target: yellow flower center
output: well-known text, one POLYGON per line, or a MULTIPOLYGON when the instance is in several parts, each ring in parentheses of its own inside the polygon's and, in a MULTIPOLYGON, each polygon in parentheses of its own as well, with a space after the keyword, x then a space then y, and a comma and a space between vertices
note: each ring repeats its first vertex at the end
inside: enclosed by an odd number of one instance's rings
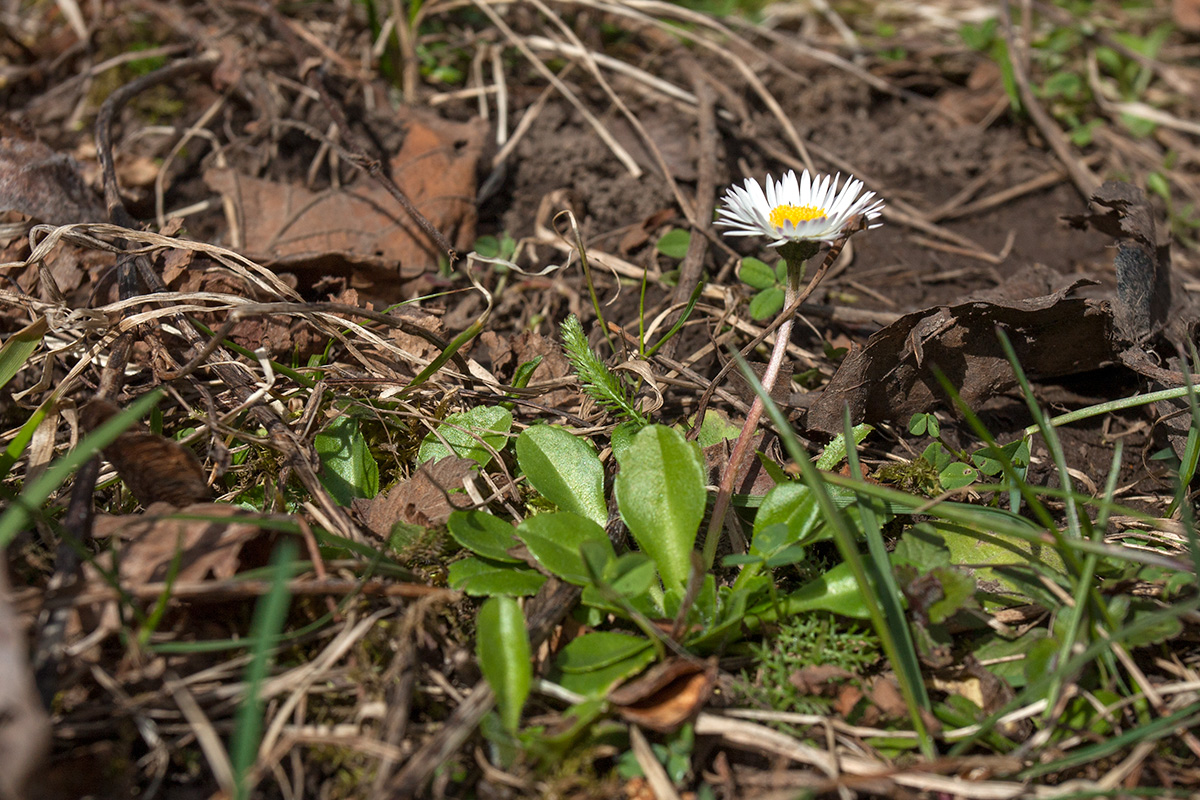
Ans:
POLYGON ((785 221, 790 221, 794 226, 800 222, 824 217, 827 215, 825 209, 814 206, 799 206, 787 204, 777 206, 770 212, 769 221, 776 228, 782 227, 785 221))

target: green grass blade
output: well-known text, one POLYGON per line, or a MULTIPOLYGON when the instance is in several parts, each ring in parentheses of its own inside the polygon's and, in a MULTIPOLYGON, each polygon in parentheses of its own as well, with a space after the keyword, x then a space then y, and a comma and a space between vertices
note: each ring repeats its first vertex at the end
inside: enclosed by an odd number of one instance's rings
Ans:
POLYGON ((0 348, 0 387, 6 385, 25 365, 29 358, 39 347, 48 329, 48 323, 44 316, 9 337, 0 348))
MULTIPOLYGON (((886 654, 899 673, 903 668, 904 657, 899 652, 886 616, 872 590, 865 565, 858 549, 856 537, 827 490, 822 473, 818 472, 799 442, 786 419, 772 400, 763 390, 760 382, 737 351, 730 351, 748 383, 764 402, 764 409, 779 432, 785 447, 793 461, 799 465, 804 480, 811 490, 834 535, 834 539, 843 558, 850 567, 860 587, 872 622, 881 639, 886 654)), ((930 759, 937 754, 919 710, 921 699, 915 695, 905 698, 912 714, 914 727, 918 734, 922 752, 930 759)), ((901 680, 902 693, 907 683, 909 690, 913 688, 908 680, 901 680)), ((861 481, 850 481, 850 488, 857 489, 861 481)), ((852 436, 851 428, 847 425, 847 442, 852 436)), ((847 456, 854 449, 847 447, 847 456)))
POLYGON ((57 401, 58 397, 51 397, 44 402, 35 410, 21 427, 0 456, 0 481, 4 480, 17 460, 23 455, 37 428, 45 418, 50 409, 57 401))
POLYGON ((1020 780, 1028 780, 1052 773, 1056 773, 1107 758, 1139 743, 1155 741, 1170 735, 1179 729, 1195 729, 1200 723, 1200 702, 1195 702, 1173 713, 1127 731, 1121 735, 1082 747, 1061 758, 1031 767, 1018 775, 1020 780))
MULTIPOLYGON (((1111 650, 1113 642, 1122 642, 1145 628, 1158 626, 1162 622, 1179 618, 1200 608, 1200 597, 1191 597, 1166 609, 1148 614, 1113 632, 1108 640, 1097 639, 1077 654, 1068 662, 1060 666, 1061 672, 1074 673, 1082 671, 1087 665, 1111 650)), ((1045 697, 1055 676, 1049 674, 1031 682, 1010 701, 987 717, 974 732, 955 743, 947 756, 952 758, 969 752, 981 738, 991 732, 1005 715, 1045 697)))
POLYGON ((53 492, 59 488, 75 470, 113 441, 157 404, 162 395, 162 391, 156 389, 144 395, 106 421, 81 441, 76 448, 57 460, 41 475, 25 487, 0 518, 0 549, 5 548, 15 535, 24 528, 53 492))
MULTIPOLYGON (((843 542, 839 536, 837 541, 844 560, 851 564, 867 602, 871 618, 884 650, 895 669, 898 683, 915 729, 920 736, 919 742, 923 753, 930 758, 937 755, 922 714, 930 710, 930 701, 926 691, 918 657, 902 602, 902 594, 890 565, 889 557, 877 516, 878 502, 864 495, 855 495, 871 560, 864 562, 853 539, 843 542), (878 596, 873 598, 872 584, 865 579, 868 572, 874 575, 878 596)), ((856 447, 846 446, 846 455, 851 475, 862 475, 856 447)), ((844 442, 854 441, 854 428, 851 422, 849 407, 844 406, 844 442)), ((814 477, 819 475, 814 466, 807 464, 814 477)), ((822 484, 821 493, 828 494, 822 484)))
POLYGON ((284 625, 290 604, 289 578, 290 564, 296 557, 298 548, 293 540, 285 540, 276 551, 273 560, 275 571, 270 592, 262 597, 256 605, 249 636, 251 659, 247 666, 244 678, 246 692, 237 710, 235 724, 230 743, 230 760, 234 771, 236 800, 247 798, 251 788, 246 781, 256 761, 263 726, 261 688, 271 666, 272 654, 284 625))

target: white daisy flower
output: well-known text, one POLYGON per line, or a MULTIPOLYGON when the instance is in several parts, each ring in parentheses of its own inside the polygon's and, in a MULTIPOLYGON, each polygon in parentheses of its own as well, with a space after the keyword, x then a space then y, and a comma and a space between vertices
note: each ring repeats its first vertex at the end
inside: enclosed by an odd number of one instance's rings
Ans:
POLYGON ((884 201, 874 199, 874 192, 861 193, 864 186, 861 180, 849 179, 839 193, 838 186, 840 176, 819 176, 814 180, 805 169, 798 181, 794 170, 789 170, 779 182, 767 175, 765 190, 753 178, 746 178, 744 187, 732 186, 724 196, 716 224, 729 228, 726 235, 737 236, 761 235, 772 239, 769 247, 778 247, 789 242, 832 242, 838 239, 849 222, 859 214, 866 218, 868 228, 878 227, 884 201))

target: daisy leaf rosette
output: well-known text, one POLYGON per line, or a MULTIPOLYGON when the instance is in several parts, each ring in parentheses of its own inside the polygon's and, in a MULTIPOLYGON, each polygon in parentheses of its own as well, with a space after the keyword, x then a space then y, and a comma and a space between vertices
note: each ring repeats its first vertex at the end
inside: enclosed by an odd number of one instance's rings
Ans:
POLYGON ((794 170, 789 170, 779 181, 773 180, 769 174, 763 187, 754 178, 746 178, 743 186, 733 185, 724 195, 716 224, 727 228, 726 236, 763 236, 771 239, 769 247, 778 247, 789 242, 833 242, 839 238, 850 221, 860 215, 866 218, 868 228, 879 227, 884 201, 875 199, 875 192, 863 192, 864 182, 850 177, 839 191, 840 176, 818 175, 814 179, 806 169, 798 179, 794 170))

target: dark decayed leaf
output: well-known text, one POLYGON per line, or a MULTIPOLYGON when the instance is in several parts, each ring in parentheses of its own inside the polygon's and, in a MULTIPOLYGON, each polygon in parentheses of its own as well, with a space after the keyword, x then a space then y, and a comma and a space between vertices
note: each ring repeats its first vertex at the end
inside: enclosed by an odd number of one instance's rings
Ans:
POLYGON ((55 152, 42 143, 9 136, 0 137, 0 211, 14 210, 48 224, 61 225, 85 222, 107 222, 107 214, 96 196, 86 185, 80 176, 78 163, 68 155, 55 152))
POLYGON ((1158 246, 1153 212, 1144 191, 1125 182, 1107 181, 1091 197, 1093 211, 1087 214, 1064 217, 1073 227, 1082 228, 1089 226, 1115 238, 1117 250, 1114 259, 1117 281, 1117 294, 1114 301, 1113 312, 1117 330, 1127 342, 1144 343, 1161 331, 1167 320, 1172 298, 1169 251, 1158 246))
MULTIPOLYGON (((104 456, 111 462, 126 485, 145 508, 156 502, 164 502, 180 507, 209 500, 211 496, 202 467, 192 451, 180 444, 139 426, 126 431, 111 444, 103 449, 104 456)), ((79 414, 84 429, 91 431, 117 413, 118 407, 109 401, 96 399, 85 405, 79 414)))
MULTIPOLYGON (((935 364, 958 390, 964 402, 972 408, 1017 384, 996 334, 997 327, 1005 329, 1023 367, 1032 378, 1053 378, 1090 370, 1115 360, 1111 337, 1112 313, 1107 303, 1070 296, 1075 288, 1088 282, 1077 280, 1030 299, 1008 299, 993 293, 990 297, 908 314, 871 336, 864 348, 852 350, 808 412, 806 423, 808 429, 834 435, 843 431, 843 406, 849 405, 852 422, 906 421, 915 413, 926 412, 942 404, 945 396, 931 368, 935 364)), ((1046 286, 1057 276, 1044 268, 1032 268, 1036 281, 1027 273, 1016 275, 1013 282, 1023 289, 1030 284, 1046 286)))

